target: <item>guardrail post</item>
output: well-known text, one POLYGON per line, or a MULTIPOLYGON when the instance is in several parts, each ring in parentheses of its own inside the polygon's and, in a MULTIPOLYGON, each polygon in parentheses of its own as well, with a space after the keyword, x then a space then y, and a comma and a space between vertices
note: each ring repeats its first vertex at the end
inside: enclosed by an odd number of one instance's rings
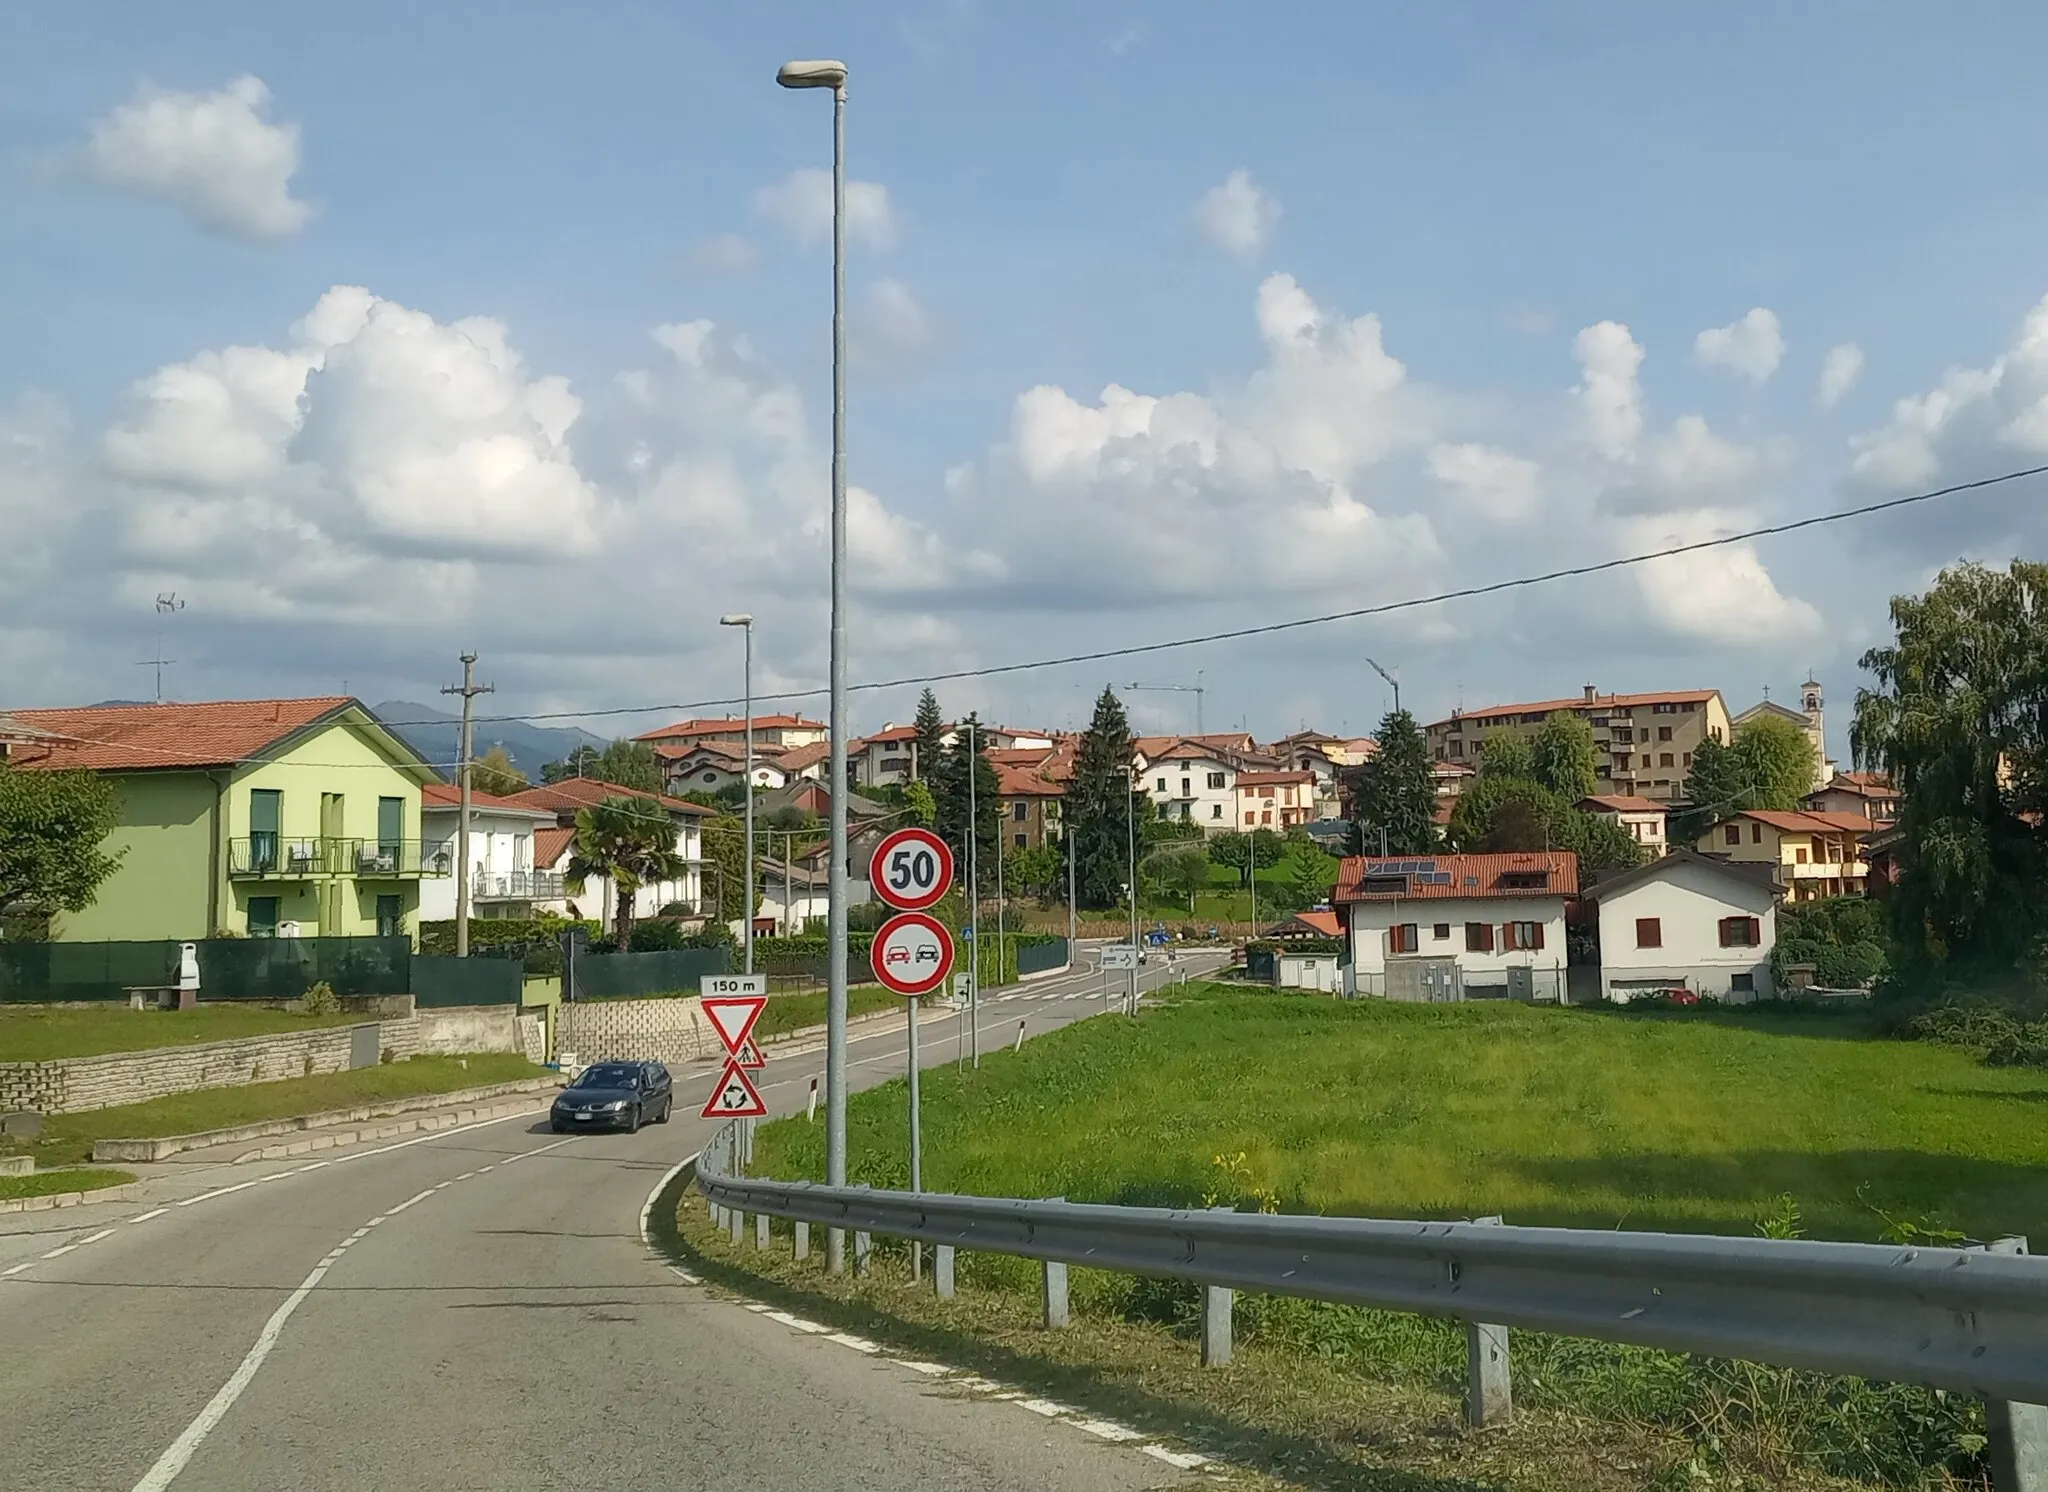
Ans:
MULTIPOLYGON (((2048 1406, 1992 1400, 1986 1400, 1987 1456, 1992 1466, 1992 1483, 1997 1492, 2048 1492, 2048 1406)), ((2029 1248, 2024 1235, 1997 1239, 1985 1247, 1991 1253, 2026 1254, 2029 1248)))
MULTIPOLYGON (((1219 1368, 1229 1365, 1233 1352, 1233 1326, 1234 1292, 1231 1288, 1205 1285, 1202 1289, 1201 1346, 1201 1363, 1204 1368, 1219 1368)), ((1236 1210, 1229 1207, 1221 1207, 1212 1210, 1228 1212, 1236 1210)))
POLYGON ((755 1246, 758 1251, 768 1250, 770 1243, 770 1216, 764 1212, 755 1215, 755 1246))
POLYGON ((807 1260, 810 1250, 810 1226, 808 1222, 800 1220, 793 1224, 794 1235, 793 1256, 794 1260, 799 1262, 807 1260))
POLYGON ((871 1266, 872 1246, 871 1233, 857 1229, 853 1234, 854 1273, 858 1276, 865 1276, 869 1274, 871 1266))
POLYGON ((1069 1323, 1068 1266, 1063 1262, 1047 1260, 1043 1262, 1043 1312, 1044 1326, 1048 1329, 1065 1328, 1069 1323))
POLYGON ((955 1299, 955 1249, 953 1245, 935 1244, 933 1272, 937 1299, 955 1299))
POLYGON ((730 1227, 729 1236, 733 1245, 738 1246, 742 1242, 746 1216, 742 1210, 734 1209, 729 1212, 730 1227))
MULTIPOLYGON (((1467 1321, 1466 1326, 1468 1369, 1466 1412, 1468 1426, 1478 1428, 1505 1423, 1512 1417, 1512 1396, 1508 1330, 1505 1326, 1467 1321)), ((1501 1225, 1502 1217, 1492 1216, 1473 1219, 1478 1225, 1501 1225)))

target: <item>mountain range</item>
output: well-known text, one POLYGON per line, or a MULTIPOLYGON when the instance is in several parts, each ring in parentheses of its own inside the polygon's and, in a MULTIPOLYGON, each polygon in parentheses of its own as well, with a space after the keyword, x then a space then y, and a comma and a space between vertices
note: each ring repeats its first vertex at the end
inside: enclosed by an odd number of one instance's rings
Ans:
MULTIPOLYGON (((516 720, 488 720, 475 724, 474 754, 480 758, 495 745, 502 745, 515 768, 538 783, 542 764, 565 759, 576 746, 586 744, 602 749, 608 739, 574 727, 547 727, 516 720)), ((373 706, 375 714, 424 756, 446 770, 458 755, 460 716, 440 709, 406 701, 389 701, 373 706)))

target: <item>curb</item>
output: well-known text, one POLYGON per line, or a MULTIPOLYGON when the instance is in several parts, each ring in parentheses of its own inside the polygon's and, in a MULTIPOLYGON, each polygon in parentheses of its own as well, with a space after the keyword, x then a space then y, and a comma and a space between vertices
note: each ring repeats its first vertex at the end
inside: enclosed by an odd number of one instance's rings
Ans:
POLYGON ((385 1124, 317 1134, 301 1140, 259 1148, 234 1156, 229 1164, 296 1157, 320 1151, 420 1132, 428 1132, 505 1118, 536 1111, 530 1097, 494 1104, 433 1113, 385 1124))
POLYGON ((187 1150, 260 1139, 424 1110, 445 1108, 449 1103, 472 1103, 505 1095, 537 1093, 562 1086, 556 1079, 538 1078, 486 1085, 438 1094, 425 1094, 308 1115, 172 1136, 95 1141, 92 1153, 93 1161, 144 1163, 162 1160, 187 1150))
POLYGON ((132 1201, 140 1192, 140 1182, 132 1182, 87 1191, 60 1193, 0 1200, 0 1214, 35 1212, 108 1201, 132 1201))

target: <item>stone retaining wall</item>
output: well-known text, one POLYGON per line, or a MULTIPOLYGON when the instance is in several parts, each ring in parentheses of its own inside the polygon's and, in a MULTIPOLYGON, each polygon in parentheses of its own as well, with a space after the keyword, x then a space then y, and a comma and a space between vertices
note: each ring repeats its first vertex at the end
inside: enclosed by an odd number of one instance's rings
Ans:
POLYGON ((652 1059, 675 1065, 722 1052, 716 1034, 702 1015, 698 997, 660 997, 565 1003, 559 1008, 555 1038, 556 1054, 574 1053, 581 1064, 611 1059, 652 1059))

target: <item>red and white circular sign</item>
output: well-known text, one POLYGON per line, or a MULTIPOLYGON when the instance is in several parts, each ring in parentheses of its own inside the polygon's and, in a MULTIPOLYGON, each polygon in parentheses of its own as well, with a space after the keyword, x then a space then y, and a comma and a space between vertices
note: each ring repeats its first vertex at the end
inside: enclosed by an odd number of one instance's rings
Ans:
POLYGON ((918 826, 895 830, 883 838, 874 850, 870 864, 870 883, 875 895, 888 905, 902 911, 922 911, 936 904, 952 886, 954 863, 949 846, 936 833, 918 826))
POLYGON ((954 941, 944 925, 922 912, 904 912, 888 920, 874 935, 870 956, 874 975, 884 986, 903 996, 919 996, 941 986, 950 972, 954 957, 954 941))

